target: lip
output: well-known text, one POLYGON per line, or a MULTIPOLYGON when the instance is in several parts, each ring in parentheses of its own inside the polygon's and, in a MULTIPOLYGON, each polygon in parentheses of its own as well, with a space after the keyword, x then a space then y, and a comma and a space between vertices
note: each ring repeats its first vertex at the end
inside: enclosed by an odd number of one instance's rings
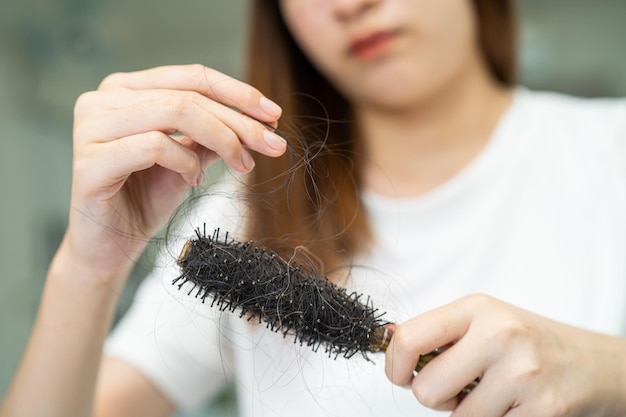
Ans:
POLYGON ((378 58, 386 53, 389 49, 394 40, 398 36, 398 31, 390 30, 371 31, 365 35, 357 37, 350 43, 349 50, 349 54, 357 58, 357 59, 366 61, 378 58))

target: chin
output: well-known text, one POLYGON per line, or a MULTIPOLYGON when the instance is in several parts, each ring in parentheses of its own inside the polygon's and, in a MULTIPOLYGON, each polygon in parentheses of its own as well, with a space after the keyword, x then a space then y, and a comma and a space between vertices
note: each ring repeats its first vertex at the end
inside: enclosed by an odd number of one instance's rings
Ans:
POLYGON ((369 107, 379 109, 377 110, 392 113, 402 113, 411 110, 413 110, 428 101, 428 96, 425 94, 420 94, 412 92, 414 94, 388 94, 381 96, 373 97, 365 102, 369 107))
POLYGON ((366 106, 383 110, 398 112, 409 110, 421 105, 425 103, 435 96, 439 90, 438 85, 434 80, 427 82, 428 77, 421 81, 405 82, 396 78, 391 79, 375 83, 368 83, 363 87, 354 95, 356 100, 360 103, 366 106))
POLYGON ((446 72, 425 62, 419 62, 403 60, 390 60, 368 68, 355 71, 349 76, 344 78, 343 89, 347 97, 351 97, 356 102, 376 107, 382 107, 397 110, 410 107, 431 97, 438 90, 438 86, 444 85, 447 77, 446 72))

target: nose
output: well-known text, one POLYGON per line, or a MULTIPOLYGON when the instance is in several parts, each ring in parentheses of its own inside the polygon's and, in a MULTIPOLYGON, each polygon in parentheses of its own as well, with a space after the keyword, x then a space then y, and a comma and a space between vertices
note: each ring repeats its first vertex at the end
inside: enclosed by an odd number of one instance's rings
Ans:
POLYGON ((378 5, 383 0, 334 0, 333 2, 334 12, 337 19, 341 21, 349 21, 359 17, 367 13, 378 5))

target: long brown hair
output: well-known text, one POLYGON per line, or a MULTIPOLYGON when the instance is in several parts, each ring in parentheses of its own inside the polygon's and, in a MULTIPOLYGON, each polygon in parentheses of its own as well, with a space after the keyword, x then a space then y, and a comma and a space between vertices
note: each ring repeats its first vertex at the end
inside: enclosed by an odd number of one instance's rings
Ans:
MULTIPOLYGON (((256 166, 249 178, 249 195, 251 202, 249 211, 248 234, 252 239, 260 240, 287 256, 295 247, 304 246, 321 260, 321 267, 328 269, 337 266, 366 246, 371 241, 367 218, 361 208, 359 193, 361 182, 362 153, 359 148, 349 103, 316 69, 295 43, 282 18, 277 0, 252 0, 247 79, 249 83, 280 104, 283 109, 280 128, 288 134, 289 153, 278 159, 256 155, 256 166)), ((504 85, 513 85, 516 81, 516 25, 514 0, 473 0, 478 21, 478 40, 485 60, 494 78, 504 85)))

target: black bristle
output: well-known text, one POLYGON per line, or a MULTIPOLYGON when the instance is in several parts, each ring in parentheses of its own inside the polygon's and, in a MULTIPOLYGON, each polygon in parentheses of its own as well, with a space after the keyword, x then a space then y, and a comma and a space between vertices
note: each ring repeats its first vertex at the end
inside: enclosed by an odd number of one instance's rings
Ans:
POLYGON ((329 356, 343 356, 348 358, 360 352, 366 357, 371 348, 373 331, 386 323, 380 319, 382 315, 374 309, 368 297, 366 304, 360 301, 361 295, 355 292, 350 293, 320 275, 317 271, 286 260, 266 248, 258 248, 251 242, 239 242, 229 238, 228 234, 221 240, 219 229, 215 230, 211 237, 197 229, 195 238, 187 243, 178 261, 183 273, 172 282, 180 288, 187 282, 192 284, 189 295, 197 288, 196 296, 204 300, 210 296, 214 299, 211 303, 222 311, 239 309, 242 316, 265 322, 268 328, 285 336, 294 335, 299 344, 310 346, 315 352, 322 346, 329 356))

